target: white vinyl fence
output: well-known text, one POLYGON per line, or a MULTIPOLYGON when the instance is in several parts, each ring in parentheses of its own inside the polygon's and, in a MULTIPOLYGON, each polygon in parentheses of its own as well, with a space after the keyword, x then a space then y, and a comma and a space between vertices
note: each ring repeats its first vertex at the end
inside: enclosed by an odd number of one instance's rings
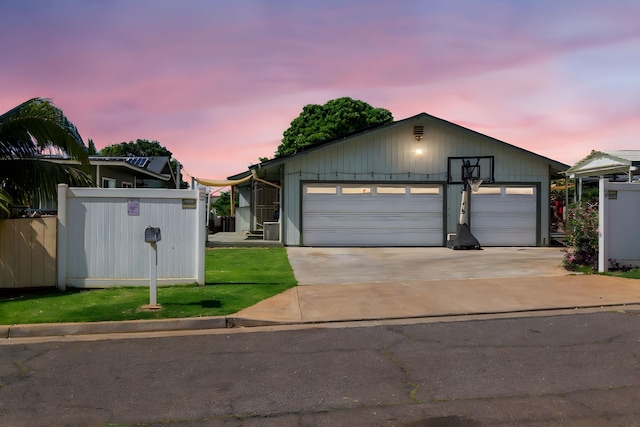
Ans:
POLYGON ((599 192, 599 251, 598 268, 600 272, 606 272, 610 267, 610 260, 623 265, 640 266, 640 223, 639 219, 640 199, 640 183, 618 182, 611 182, 601 178, 599 192))
POLYGON ((148 226, 161 228, 161 239, 157 244, 157 285, 196 283, 204 284, 204 253, 206 241, 205 192, 197 190, 73 188, 60 183, 58 187, 58 236, 57 283, 60 290, 69 287, 86 288, 120 286, 148 286, 150 282, 150 263, 154 261, 151 245, 145 242, 145 230, 148 226))

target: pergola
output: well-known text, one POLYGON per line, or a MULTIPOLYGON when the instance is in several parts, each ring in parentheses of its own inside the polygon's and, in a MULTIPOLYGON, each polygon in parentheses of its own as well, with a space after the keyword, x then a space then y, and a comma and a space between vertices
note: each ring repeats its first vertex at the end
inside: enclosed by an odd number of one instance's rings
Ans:
POLYGON ((632 182, 636 180, 640 177, 640 150, 629 150, 599 151, 593 150, 590 154, 562 173, 568 178, 577 180, 578 182, 576 197, 581 200, 582 190, 582 183, 584 178, 609 178, 610 181, 623 181, 632 182))

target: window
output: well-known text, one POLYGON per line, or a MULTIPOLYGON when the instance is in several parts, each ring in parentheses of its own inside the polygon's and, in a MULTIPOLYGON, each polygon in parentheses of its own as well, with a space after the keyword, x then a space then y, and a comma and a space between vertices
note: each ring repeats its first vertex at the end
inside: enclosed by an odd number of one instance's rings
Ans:
POLYGON ((406 194, 406 188, 404 187, 396 187, 384 186, 381 186, 377 187, 377 194, 402 194, 402 195, 406 194))
POLYGON ((367 194, 371 193, 371 187, 343 187, 342 190, 342 194, 367 194))
POLYGON ((418 186, 414 186, 410 188, 410 193, 413 194, 440 194, 440 187, 438 186, 424 186, 416 187, 418 186))
POLYGON ((102 188, 116 188, 116 180, 112 178, 108 178, 104 177, 102 179, 102 188))
POLYGON ((533 195, 534 193, 534 188, 532 187, 506 187, 506 194, 517 195, 533 195))
POLYGON ((307 187, 306 188, 306 193, 309 194, 337 194, 337 187, 333 186, 309 186, 307 187))
POLYGON ((501 187, 484 187, 481 185, 477 192, 473 193, 474 194, 481 194, 490 195, 501 194, 501 187))

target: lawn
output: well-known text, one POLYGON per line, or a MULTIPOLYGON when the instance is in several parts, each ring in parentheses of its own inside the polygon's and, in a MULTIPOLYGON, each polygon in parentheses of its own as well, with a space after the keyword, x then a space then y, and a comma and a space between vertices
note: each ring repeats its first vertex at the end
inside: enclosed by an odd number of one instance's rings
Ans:
POLYGON ((634 268, 628 271, 611 271, 605 274, 618 277, 620 277, 638 279, 640 279, 640 268, 634 268))
POLYGON ((157 302, 162 306, 162 310, 148 311, 140 308, 149 302, 149 287, 122 287, 106 289, 57 291, 27 291, 22 293, 0 294, 0 325, 17 324, 67 322, 88 322, 211 316, 219 316, 231 314, 297 285, 284 248, 227 248, 205 250, 205 286, 187 285, 159 287, 157 293, 157 302))

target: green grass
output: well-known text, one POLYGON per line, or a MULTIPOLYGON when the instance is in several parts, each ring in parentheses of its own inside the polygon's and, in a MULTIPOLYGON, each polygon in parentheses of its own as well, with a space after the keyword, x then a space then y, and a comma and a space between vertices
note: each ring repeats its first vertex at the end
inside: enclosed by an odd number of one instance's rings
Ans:
POLYGON ((621 271, 612 271, 605 274, 618 277, 637 279, 640 279, 640 268, 635 268, 627 272, 621 271))
POLYGON ((141 306, 149 303, 149 287, 123 287, 89 290, 69 290, 64 292, 53 290, 0 294, 0 324, 6 325, 13 324, 114 321, 146 319, 155 319, 229 315, 297 285, 284 248, 236 248, 230 249, 210 249, 205 252, 205 286, 189 285, 159 287, 157 291, 157 302, 162 306, 162 310, 150 311, 142 310, 141 306))

